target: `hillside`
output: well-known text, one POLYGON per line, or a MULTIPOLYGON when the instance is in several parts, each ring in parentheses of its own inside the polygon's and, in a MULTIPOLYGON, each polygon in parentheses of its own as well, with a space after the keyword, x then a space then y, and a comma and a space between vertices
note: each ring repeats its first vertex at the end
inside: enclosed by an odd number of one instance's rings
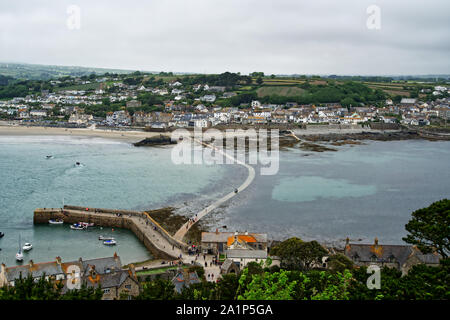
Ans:
POLYGON ((102 68, 96 68, 72 66, 56 66, 46 65, 28 64, 6 63, 0 63, 0 75, 8 76, 20 79, 41 80, 46 80, 66 76, 78 76, 89 75, 93 73, 98 74, 110 73, 125 74, 134 72, 134 70, 108 69, 102 68))

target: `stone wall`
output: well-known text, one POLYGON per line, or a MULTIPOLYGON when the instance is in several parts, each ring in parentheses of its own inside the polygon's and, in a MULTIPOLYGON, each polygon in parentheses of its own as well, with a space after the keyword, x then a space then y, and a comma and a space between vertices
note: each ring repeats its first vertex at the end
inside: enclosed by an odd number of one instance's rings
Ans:
POLYGON ((152 254, 153 256, 164 259, 171 259, 176 258, 157 248, 141 229, 130 217, 133 216, 145 218, 151 226, 156 228, 156 231, 172 245, 181 249, 187 252, 187 245, 175 239, 151 217, 145 212, 122 210, 116 210, 96 208, 91 208, 72 206, 64 206, 64 209, 58 208, 50 208, 36 209, 34 213, 34 224, 48 223, 49 219, 61 219, 66 223, 71 224, 81 222, 93 223, 97 226, 121 228, 127 229, 133 232, 136 236, 152 254))

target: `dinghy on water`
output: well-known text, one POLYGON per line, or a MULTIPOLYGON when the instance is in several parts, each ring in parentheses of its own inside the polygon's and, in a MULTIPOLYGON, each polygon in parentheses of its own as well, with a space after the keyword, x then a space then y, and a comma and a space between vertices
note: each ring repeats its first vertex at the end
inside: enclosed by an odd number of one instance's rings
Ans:
POLYGON ((21 245, 21 239, 19 234, 19 250, 16 254, 16 260, 20 262, 24 261, 23 260, 23 255, 21 245))
POLYGON ((113 239, 111 240, 106 240, 102 243, 105 245, 110 245, 108 246, 115 245, 116 245, 116 241, 113 239))
POLYGON ((99 238, 99 240, 116 240, 112 237, 107 237, 100 235, 99 238))
POLYGON ((88 227, 93 227, 94 225, 94 223, 81 222, 77 223, 82 226, 87 228, 88 227))
POLYGON ((2 232, 0 232, 0 237, 1 239, 4 235, 4 233, 2 232))
POLYGON ((23 247, 23 251, 30 251, 33 247, 31 243, 25 243, 23 247))
POLYGON ((83 226, 79 224, 76 223, 70 226, 70 228, 74 230, 83 230, 87 228, 88 227, 83 226))
POLYGON ((49 224, 58 225, 59 225, 64 223, 62 219, 58 219, 54 220, 55 219, 50 219, 49 222, 49 224))
POLYGON ((52 155, 48 155, 47 154, 46 159, 51 159, 54 157, 52 155))

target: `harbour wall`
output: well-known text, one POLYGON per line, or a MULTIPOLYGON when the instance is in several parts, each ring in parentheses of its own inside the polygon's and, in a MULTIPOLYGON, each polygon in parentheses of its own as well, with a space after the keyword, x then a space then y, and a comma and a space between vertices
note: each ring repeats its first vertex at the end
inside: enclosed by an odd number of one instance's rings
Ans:
POLYGON ((153 244, 152 240, 145 232, 145 225, 149 225, 168 243, 168 247, 173 246, 178 248, 186 253, 188 245, 175 239, 146 212, 123 210, 119 210, 99 208, 91 208, 67 205, 62 208, 39 208, 34 211, 34 224, 48 224, 49 219, 60 219, 67 223, 71 224, 81 222, 94 223, 95 226, 122 228, 132 231, 136 236, 144 245, 154 257, 165 259, 177 259, 173 255, 157 246, 153 244), (142 223, 135 221, 144 221, 142 223), (135 219, 140 217, 140 220, 135 219))

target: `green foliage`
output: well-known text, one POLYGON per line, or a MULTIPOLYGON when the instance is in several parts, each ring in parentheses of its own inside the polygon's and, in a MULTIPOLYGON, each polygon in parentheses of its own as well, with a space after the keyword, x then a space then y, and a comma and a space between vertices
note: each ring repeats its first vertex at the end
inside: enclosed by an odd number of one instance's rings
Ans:
POLYGON ((273 273, 265 272, 261 274, 253 274, 250 282, 246 281, 249 276, 247 267, 242 273, 239 282, 239 288, 242 293, 238 295, 238 300, 293 300, 294 288, 298 282, 294 281, 289 281, 289 271, 282 271, 273 273))
POLYGON ((281 267, 290 270, 308 270, 312 268, 315 263, 321 264, 321 258, 327 254, 327 252, 317 241, 305 242, 298 238, 294 237, 289 239, 288 239, 279 244, 271 250, 271 254, 277 256, 281 259, 281 267))
POLYGON ((395 269, 385 267, 381 269, 381 286, 380 290, 369 290, 366 285, 368 275, 366 267, 362 267, 353 271, 354 280, 349 290, 349 296, 351 300, 431 300, 448 300, 450 297, 450 266, 449 259, 445 259, 438 267, 434 267, 423 265, 416 265, 409 270, 408 274, 402 277, 401 272, 395 269))
POLYGON ((0 288, 0 300, 99 300, 103 295, 101 288, 93 289, 95 288, 88 288, 84 285, 78 290, 71 290, 63 295, 61 294, 63 286, 60 282, 45 279, 45 275, 36 281, 30 275, 25 278, 21 277, 15 281, 15 285, 13 286, 4 287, 0 288))
POLYGON ((167 280, 157 279, 146 283, 142 286, 142 290, 140 294, 136 299, 139 300, 173 300, 175 296, 174 286, 171 281, 167 280))
POLYGON ((409 234, 403 238, 404 241, 411 244, 417 245, 420 250, 425 253, 429 253, 435 248, 438 253, 442 255, 442 257, 447 258, 450 252, 450 200, 446 199, 443 199, 432 204, 426 208, 420 209, 412 213, 412 219, 406 224, 405 228, 409 234))
POLYGON ((341 254, 334 254, 336 255, 331 255, 328 259, 328 266, 330 270, 337 271, 342 273, 346 270, 352 270, 354 265, 352 261, 345 256, 341 254))
POLYGON ((233 273, 229 273, 231 274, 226 274, 222 276, 222 277, 217 284, 216 289, 217 287, 217 297, 215 297, 219 300, 234 300, 236 297, 236 293, 238 289, 239 285, 239 279, 237 275, 233 273))

